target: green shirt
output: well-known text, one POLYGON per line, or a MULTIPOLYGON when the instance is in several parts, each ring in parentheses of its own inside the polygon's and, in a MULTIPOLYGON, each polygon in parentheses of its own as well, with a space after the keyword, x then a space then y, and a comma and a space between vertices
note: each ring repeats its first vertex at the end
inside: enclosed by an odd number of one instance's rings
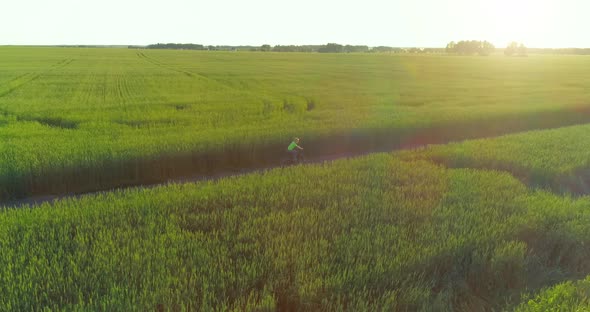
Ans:
POLYGON ((299 146, 293 141, 293 143, 292 141, 288 147, 288 150, 291 151, 295 149, 295 147, 299 146))

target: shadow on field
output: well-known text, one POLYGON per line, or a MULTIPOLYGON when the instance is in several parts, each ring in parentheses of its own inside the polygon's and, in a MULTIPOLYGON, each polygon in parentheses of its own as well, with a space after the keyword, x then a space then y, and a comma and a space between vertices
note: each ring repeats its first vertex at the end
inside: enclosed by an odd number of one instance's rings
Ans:
MULTIPOLYGON (((486 163, 478 163, 461 160, 456 160, 438 156, 427 156, 426 160, 445 167, 455 169, 464 169, 493 170, 507 172, 516 178, 528 187, 536 189, 542 189, 559 195, 584 196, 590 194, 590 168, 579 168, 569 173, 558 175, 556 176, 553 172, 546 170, 535 170, 510 163, 505 163, 497 162, 492 164, 486 163)), ((425 159, 418 155, 414 155, 409 154, 401 156, 403 160, 420 159, 425 159)))
POLYGON ((45 126, 54 128, 71 129, 77 129, 79 125, 79 123, 78 122, 66 119, 58 118, 19 118, 19 120, 34 121, 35 121, 45 126))
MULTIPOLYGON (((41 174, 22 176, 8 174, 0 177, 0 198, 5 206, 22 203, 21 199, 36 197, 44 197, 56 198, 123 187, 152 185, 176 179, 196 180, 216 176, 230 175, 279 166, 288 138, 283 138, 282 142, 273 142, 257 145, 227 145, 220 151, 211 151, 163 155, 148 159, 137 159, 129 161, 107 160, 102 166, 67 168, 56 171, 45 171, 41 174)), ((304 145, 308 162, 316 162, 360 155, 373 152, 386 152, 401 149, 410 149, 432 144, 439 144, 462 140, 492 137, 522 131, 553 128, 590 122, 590 105, 576 110, 566 111, 552 111, 523 115, 509 115, 490 119, 441 124, 423 128, 407 129, 356 129, 327 136, 305 139, 304 145)))
MULTIPOLYGON (((443 311, 451 307, 457 311, 508 311, 521 302, 521 298, 528 292, 535 291, 570 280, 577 280, 585 277, 590 271, 590 266, 587 260, 590 255, 590 249, 586 248, 589 241, 573 235, 567 224, 556 224, 554 229, 534 228, 527 226, 515 229, 514 238, 495 246, 492 256, 481 251, 481 246, 467 245, 453 253, 438 255, 414 270, 433 280, 432 292, 433 296, 433 311, 443 311)), ((400 307, 399 311, 417 310, 414 306, 400 307)))

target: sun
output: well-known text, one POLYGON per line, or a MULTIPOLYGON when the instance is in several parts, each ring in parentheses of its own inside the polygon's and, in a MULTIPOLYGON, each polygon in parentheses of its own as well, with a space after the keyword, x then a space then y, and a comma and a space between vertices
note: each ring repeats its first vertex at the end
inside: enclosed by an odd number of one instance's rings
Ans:
POLYGON ((512 41, 521 42, 528 46, 551 47, 554 43, 548 41, 547 32, 553 23, 553 13, 551 3, 547 0, 498 0, 486 2, 484 6, 486 11, 484 13, 488 17, 486 25, 486 33, 491 36, 490 40, 501 46, 505 45, 512 41))

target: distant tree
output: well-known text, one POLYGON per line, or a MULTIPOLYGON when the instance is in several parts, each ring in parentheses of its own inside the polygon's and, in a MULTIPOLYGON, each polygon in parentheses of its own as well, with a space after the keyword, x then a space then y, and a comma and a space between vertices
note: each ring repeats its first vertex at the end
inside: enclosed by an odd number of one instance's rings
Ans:
POLYGON ((527 52, 529 52, 539 54, 556 54, 561 55, 565 54, 576 55, 590 55, 590 48, 561 48, 557 49, 547 48, 527 48, 527 52))
POLYGON ((378 47, 374 47, 369 51, 372 52, 381 53, 386 52, 390 53, 395 52, 401 52, 401 50, 400 48, 396 48, 385 46, 376 46, 378 47))
POLYGON ((277 45, 272 48, 273 53, 274 52, 290 52, 287 48, 287 46, 277 45))
POLYGON ((495 46, 489 42, 485 41, 483 41, 480 46, 479 49, 478 54, 480 55, 484 55, 486 56, 490 54, 495 50, 495 46))
POLYGON ((204 50, 205 48, 203 45, 199 44, 189 44, 167 43, 165 44, 161 43, 157 43, 159 44, 154 44, 146 46, 147 49, 171 49, 192 50, 204 50))
POLYGON ((267 44, 265 44, 260 47, 260 51, 266 52, 271 51, 271 46, 267 44))
POLYGON ((441 54, 446 52, 446 48, 423 48, 422 51, 423 49, 422 53, 433 54, 441 54))
POLYGON ((448 43, 445 49, 447 53, 455 53, 456 51, 455 52, 456 43, 454 41, 450 41, 452 42, 448 43))
POLYGON ((427 51, 423 48, 412 47, 414 48, 409 48, 407 51, 408 53, 419 54, 425 53, 427 51))
POLYGON ((272 48, 273 53, 274 52, 317 52, 320 47, 321 46, 307 45, 299 46, 291 45, 285 46, 277 45, 272 48))
POLYGON ((527 48, 524 46, 525 45, 521 43, 518 47, 517 52, 518 56, 527 56, 527 48))
POLYGON ((504 54, 507 56, 511 56, 516 54, 518 49, 518 43, 516 42, 511 42, 506 48, 504 51, 504 54))
POLYGON ((503 53, 507 56, 527 56, 527 49, 524 45, 523 43, 511 42, 506 48, 503 53))
POLYGON ((448 53, 454 53, 462 55, 471 55, 475 54, 484 55, 488 55, 494 51, 495 47, 490 43, 486 41, 480 41, 473 40, 469 41, 460 41, 456 43, 451 41, 446 47, 445 51, 448 53))
POLYGON ((364 45, 347 45, 343 47, 343 52, 350 53, 359 53, 368 52, 369 50, 368 46, 364 45))
POLYGON ((344 52, 344 48, 342 45, 334 43, 328 43, 327 45, 323 46, 318 49, 318 52, 323 53, 340 53, 344 52))
POLYGON ((473 47, 472 41, 459 41, 455 46, 455 51, 457 54, 466 55, 474 54, 476 49, 474 48, 473 47))

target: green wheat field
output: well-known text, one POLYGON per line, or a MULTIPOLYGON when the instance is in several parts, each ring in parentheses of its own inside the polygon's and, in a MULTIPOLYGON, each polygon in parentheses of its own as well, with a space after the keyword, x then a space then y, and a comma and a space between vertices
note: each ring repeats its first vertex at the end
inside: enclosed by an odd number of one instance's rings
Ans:
POLYGON ((186 51, 108 48, 0 47, 0 201, 0 300, 0 311, 584 311, 590 310, 590 199, 590 99, 590 58, 583 56, 478 57, 376 53, 344 54, 186 51), (293 136, 299 136, 311 163, 285 167, 277 166, 293 136), (123 186, 151 185, 177 178, 256 168, 266 170, 205 181, 119 189, 123 186), (18 207, 7 203, 45 195, 61 196, 56 201, 18 207), (103 191, 76 197, 67 195, 103 191))

